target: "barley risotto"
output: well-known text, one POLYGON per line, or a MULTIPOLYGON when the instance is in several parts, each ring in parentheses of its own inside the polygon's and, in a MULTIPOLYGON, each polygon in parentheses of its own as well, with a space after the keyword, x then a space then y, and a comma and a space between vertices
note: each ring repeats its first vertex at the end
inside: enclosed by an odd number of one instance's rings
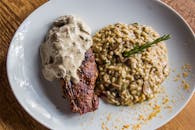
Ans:
POLYGON ((142 25, 137 24, 139 23, 129 24, 118 23, 116 24, 107 26, 102 29, 93 36, 93 41, 94 43, 92 47, 96 58, 96 62, 98 66, 99 71, 99 75, 98 79, 96 83, 96 87, 95 92, 99 95, 109 103, 116 105, 129 105, 141 102, 153 98, 158 91, 161 83, 165 80, 169 73, 168 58, 167 49, 165 43, 161 42, 150 47, 139 53, 137 53, 128 57, 124 57, 123 53, 132 49, 136 46, 141 46, 148 42, 151 42, 160 37, 158 33, 152 28, 148 26, 142 25))

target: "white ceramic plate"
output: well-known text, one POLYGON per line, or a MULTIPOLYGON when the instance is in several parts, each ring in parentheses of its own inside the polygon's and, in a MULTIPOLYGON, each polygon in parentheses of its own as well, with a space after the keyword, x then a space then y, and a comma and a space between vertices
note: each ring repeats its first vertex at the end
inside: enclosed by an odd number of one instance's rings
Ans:
POLYGON ((195 50, 195 41, 194 36, 188 25, 184 21, 178 14, 161 2, 152 0, 97 0, 57 0, 59 1, 52 0, 37 9, 23 22, 15 34, 10 46, 7 61, 7 71, 10 84, 17 99, 27 112, 38 121, 49 128, 53 129, 80 130, 97 130, 109 128, 112 129, 121 129, 125 125, 130 125, 129 129, 139 127, 140 123, 142 129, 155 129, 163 125, 175 116, 186 104, 192 96, 194 89, 194 81, 193 74, 195 74, 195 50), (171 67, 175 72, 171 71, 169 78, 163 84, 165 91, 158 95, 155 99, 148 102, 136 105, 132 107, 118 107, 106 104, 101 101, 98 110, 81 116, 70 112, 69 107, 62 97, 61 87, 58 82, 49 82, 43 79, 40 70, 40 64, 39 47, 51 24, 54 19, 65 14, 76 14, 85 20, 92 29, 93 33, 104 26, 110 24, 118 22, 131 23, 137 22, 143 24, 151 26, 155 29, 162 35, 168 33, 172 35, 172 39, 166 42, 169 53, 169 63, 171 67), (192 65, 192 70, 189 75, 185 80, 190 84, 190 88, 186 91, 180 87, 181 81, 175 82, 173 80, 175 76, 183 71, 181 68, 186 63, 192 65), (153 110, 149 102, 153 105, 157 103, 160 107, 153 110), (144 122, 143 119, 137 120, 140 114, 148 119, 144 122), (150 119, 149 115, 154 114, 152 111, 156 111, 156 117, 150 119), (169 97, 169 101, 163 103, 167 96, 169 97))

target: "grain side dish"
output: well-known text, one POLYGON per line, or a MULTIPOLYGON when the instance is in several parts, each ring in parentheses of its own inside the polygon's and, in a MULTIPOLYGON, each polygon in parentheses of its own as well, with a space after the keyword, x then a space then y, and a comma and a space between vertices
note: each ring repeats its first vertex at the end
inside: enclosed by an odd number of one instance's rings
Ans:
POLYGON ((153 41, 160 37, 158 33, 152 28, 144 25, 140 25, 136 23, 130 24, 117 23, 113 25, 109 25, 105 27, 96 33, 93 37, 93 43, 92 48, 95 55, 97 66, 98 64, 99 76, 96 85, 95 91, 99 95, 109 103, 116 105, 129 105, 137 103, 142 102, 151 98, 158 92, 160 85, 165 79, 169 75, 168 57, 167 50, 166 46, 164 42, 160 42, 155 45, 153 45, 149 48, 147 48, 143 51, 134 54, 130 56, 125 56, 124 53, 129 51, 137 47, 153 41))

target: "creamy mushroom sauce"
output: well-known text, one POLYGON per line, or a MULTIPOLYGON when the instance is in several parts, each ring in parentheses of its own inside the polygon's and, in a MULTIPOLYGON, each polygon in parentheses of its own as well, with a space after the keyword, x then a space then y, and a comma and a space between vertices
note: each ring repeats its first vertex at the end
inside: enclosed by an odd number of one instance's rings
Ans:
POLYGON ((79 78, 77 74, 77 71, 81 65, 85 57, 85 52, 90 48, 92 44, 91 31, 88 25, 78 17, 70 15, 66 15, 66 16, 59 17, 53 24, 47 35, 45 42, 40 46, 40 52, 42 63, 42 71, 43 75, 47 80, 52 81, 56 79, 65 78, 63 79, 71 80, 75 82, 79 81, 79 78))

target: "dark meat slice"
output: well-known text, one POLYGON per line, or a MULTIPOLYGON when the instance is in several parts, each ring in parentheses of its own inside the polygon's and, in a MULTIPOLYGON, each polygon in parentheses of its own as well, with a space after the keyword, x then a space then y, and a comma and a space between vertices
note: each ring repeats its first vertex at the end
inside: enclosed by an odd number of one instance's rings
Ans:
POLYGON ((78 75, 80 79, 80 82, 79 82, 75 84, 75 83, 71 81, 67 81, 63 79, 61 80, 62 84, 63 92, 65 96, 69 101, 71 106, 71 110, 74 112, 78 112, 81 114, 82 114, 93 111, 97 109, 99 104, 99 100, 97 96, 94 92, 95 83, 98 75, 98 72, 93 53, 91 49, 89 49, 85 54, 85 59, 80 67, 78 71, 78 75))

